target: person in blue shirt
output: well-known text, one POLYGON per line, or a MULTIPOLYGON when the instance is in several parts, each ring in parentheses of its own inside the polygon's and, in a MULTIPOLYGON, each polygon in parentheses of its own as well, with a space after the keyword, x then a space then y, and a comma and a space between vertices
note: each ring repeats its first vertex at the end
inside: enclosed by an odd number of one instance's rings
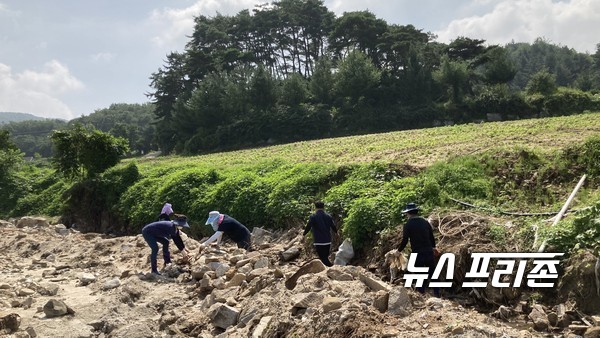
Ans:
POLYGON ((161 243, 162 247, 164 262, 165 266, 171 263, 171 259, 169 249, 169 241, 171 237, 178 248, 186 259, 189 257, 182 239, 180 233, 183 228, 190 228, 187 222, 187 218, 185 215, 175 214, 173 220, 158 221, 148 224, 142 228, 142 236, 151 248, 151 272, 155 274, 160 275, 157 268, 158 243, 161 243))
POLYGON ((231 216, 224 214, 222 214, 218 211, 211 211, 205 225, 211 225, 211 226, 215 232, 212 236, 200 245, 200 250, 204 249, 205 247, 214 242, 220 244, 223 234, 225 234, 236 243, 239 248, 243 248, 248 251, 252 251, 251 238, 251 233, 245 226, 231 216))
MULTIPOLYGON (((436 244, 432 226, 428 221, 419 215, 420 208, 414 203, 408 203, 406 208, 401 212, 407 215, 408 219, 403 228, 403 236, 398 251, 404 250, 410 239, 411 253, 416 253, 417 257, 415 263, 415 267, 428 267, 428 279, 426 285, 416 288, 420 293, 424 293, 436 265, 435 259, 439 252, 436 247, 436 244)), ((434 295, 439 298, 440 292, 439 288, 433 288, 434 295)))
POLYGON ((331 231, 337 234, 337 229, 331 216, 324 211, 324 202, 318 201, 314 203, 316 210, 310 217, 302 235, 305 236, 308 232, 312 231, 313 237, 313 244, 321 262, 326 266, 330 267, 333 265, 329 259, 329 256, 332 239, 331 231))

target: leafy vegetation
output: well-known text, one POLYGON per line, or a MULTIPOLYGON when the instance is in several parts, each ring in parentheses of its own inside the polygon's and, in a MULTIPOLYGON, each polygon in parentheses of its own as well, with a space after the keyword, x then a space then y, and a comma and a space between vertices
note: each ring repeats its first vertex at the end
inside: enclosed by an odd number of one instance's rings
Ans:
POLYGON ((52 138, 56 151, 53 162, 58 172, 62 174, 68 179, 74 179, 91 178, 95 176, 118 163, 120 159, 127 151, 127 145, 124 139, 114 137, 110 135, 94 129, 86 130, 82 125, 77 125, 73 128, 68 130, 56 131, 52 134, 52 138))
POLYGON ((19 167, 23 162, 21 153, 15 144, 11 142, 8 132, 0 130, 0 190, 2 191, 3 199, 2 207, 0 207, 0 212, 7 212, 10 208, 14 206, 19 196, 20 181, 17 174, 19 167))
MULTIPOLYGON (((175 211, 189 216, 193 236, 202 237, 213 231, 203 224, 208 211, 215 210, 230 214, 251 228, 256 226, 278 229, 304 224, 315 200, 323 200, 340 225, 344 236, 351 237, 357 250, 364 249, 377 238, 378 233, 391 231, 404 222, 401 210, 407 202, 415 201, 423 207, 426 214, 440 208, 457 208, 454 198, 493 209, 529 212, 557 211, 575 183, 584 172, 589 175, 587 187, 577 198, 584 205, 596 204, 600 196, 598 190, 600 158, 597 131, 600 114, 583 114, 574 116, 482 124, 474 124, 312 141, 262 148, 192 157, 169 156, 152 159, 130 159, 91 178, 75 183, 49 176, 50 170, 39 168, 21 176, 28 179, 29 187, 8 214, 14 216, 36 213, 62 217, 65 224, 77 224, 81 229, 118 233, 137 233, 144 224, 155 220, 162 204, 168 201, 174 205, 175 211)), ((494 228, 491 235, 497 241, 503 241, 502 230, 494 228)))

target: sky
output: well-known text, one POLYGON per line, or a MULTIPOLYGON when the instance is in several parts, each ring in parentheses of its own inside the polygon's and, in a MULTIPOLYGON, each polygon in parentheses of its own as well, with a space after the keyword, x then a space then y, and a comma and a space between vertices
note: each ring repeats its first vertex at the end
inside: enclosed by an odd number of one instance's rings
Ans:
MULTIPOLYGON (((193 20, 195 16, 233 15, 267 1, 255 0, 128 0, 124 1, 110 0, 87 1, 77 0, 0 0, 0 112, 22 112, 42 117, 69 120, 108 107, 113 103, 144 103, 150 101, 146 95, 151 90, 149 77, 163 66, 166 55, 174 51, 182 51, 193 31, 193 20)), ((339 16, 345 12, 367 10, 391 24, 406 25, 411 24, 417 28, 437 35, 436 41, 447 43, 461 36, 485 40, 487 44, 506 44, 512 42, 533 43, 537 38, 593 55, 600 40, 600 1, 596 0, 371 0, 324 0, 325 6, 339 16)))

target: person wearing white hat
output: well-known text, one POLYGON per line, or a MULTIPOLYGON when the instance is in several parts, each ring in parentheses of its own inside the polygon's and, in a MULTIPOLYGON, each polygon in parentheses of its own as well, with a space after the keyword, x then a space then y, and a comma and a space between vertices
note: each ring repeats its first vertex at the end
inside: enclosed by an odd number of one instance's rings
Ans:
POLYGON ((185 215, 175 214, 173 221, 167 220, 150 223, 143 227, 142 232, 143 237, 151 248, 151 254, 150 258, 151 262, 151 272, 155 274, 160 275, 157 268, 158 242, 162 244, 164 262, 165 266, 171 263, 171 259, 169 249, 169 239, 172 239, 185 258, 189 258, 182 239, 179 232, 184 228, 188 228, 190 227, 187 222, 187 218, 185 215))
POLYGON ((215 232, 212 236, 200 245, 200 250, 204 249, 205 247, 214 242, 220 244, 223 234, 225 234, 235 242, 238 247, 246 249, 248 251, 252 251, 251 240, 251 233, 245 226, 231 216, 224 214, 222 214, 218 211, 211 211, 205 225, 211 225, 211 226, 215 232))
POLYGON ((158 217, 157 221, 160 221, 171 220, 171 216, 174 212, 170 203, 165 203, 163 207, 159 216, 158 217))

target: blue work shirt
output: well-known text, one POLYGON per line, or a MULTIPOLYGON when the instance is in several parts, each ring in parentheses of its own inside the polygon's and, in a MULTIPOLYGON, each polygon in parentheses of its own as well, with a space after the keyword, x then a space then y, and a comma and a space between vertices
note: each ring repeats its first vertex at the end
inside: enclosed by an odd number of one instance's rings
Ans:
POLYGON ((318 210, 313 214, 311 215, 307 224, 304 230, 303 236, 312 230, 314 242, 314 244, 331 244, 332 238, 331 234, 331 230, 338 232, 333 221, 332 217, 323 210, 318 210))
POLYGON ((176 226, 172 221, 159 221, 147 224, 142 230, 142 234, 156 237, 160 237, 168 239, 172 238, 174 242, 179 250, 183 250, 185 247, 180 235, 179 231, 176 226))

